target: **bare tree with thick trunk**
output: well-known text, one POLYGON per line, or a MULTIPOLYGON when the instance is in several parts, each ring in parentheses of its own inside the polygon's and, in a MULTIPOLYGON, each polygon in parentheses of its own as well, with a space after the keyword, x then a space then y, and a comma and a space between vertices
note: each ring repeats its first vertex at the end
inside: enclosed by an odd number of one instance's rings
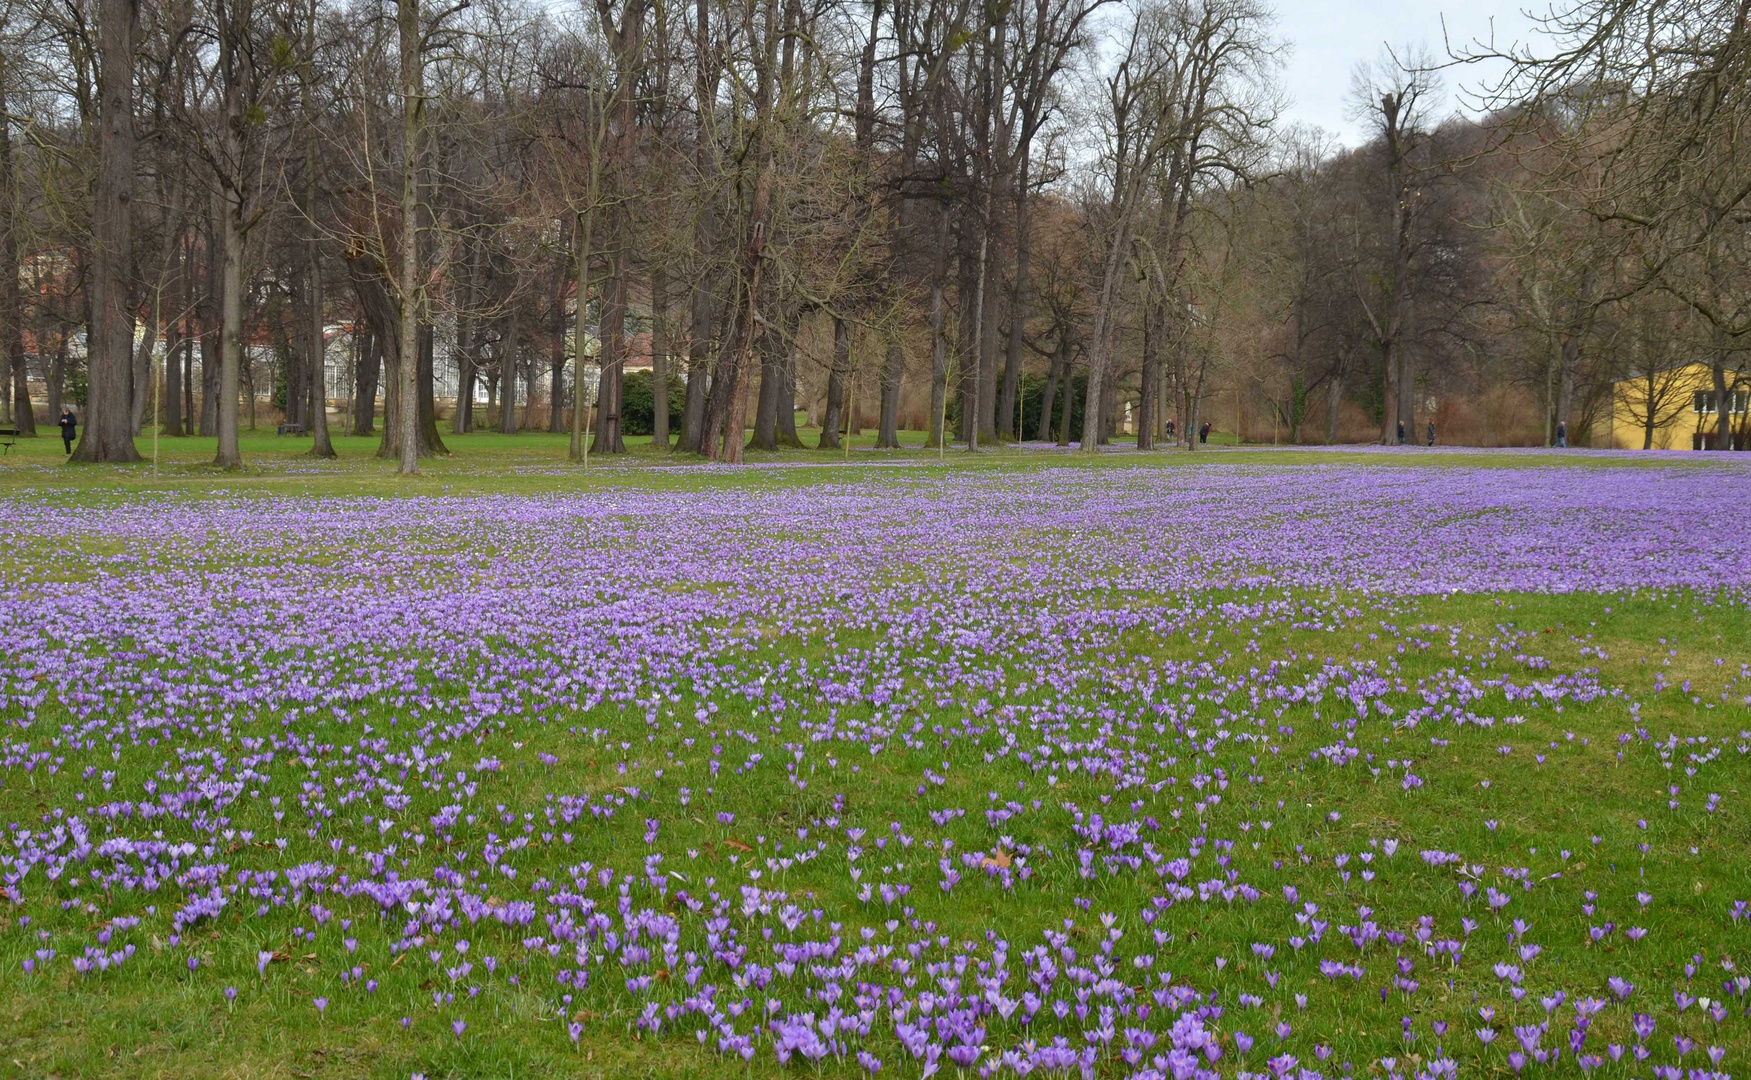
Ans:
POLYGON ((20 285, 20 236, 24 223, 19 210, 21 199, 13 151, 7 89, 11 73, 4 52, 0 50, 0 370, 10 385, 10 405, 15 429, 20 436, 36 435, 36 431, 29 389, 24 343, 23 308, 20 285))
POLYGON ((317 222, 322 219, 321 162, 318 153, 317 109, 315 95, 319 0, 310 0, 300 73, 301 104, 306 125, 304 162, 306 229, 308 352, 310 387, 310 429, 313 436, 312 455, 320 459, 335 457, 328 421, 327 340, 322 246, 317 222))
POLYGON ((128 310, 128 272, 132 243, 131 214, 135 180, 133 113, 134 38, 139 18, 138 0, 102 0, 99 8, 98 157, 93 197, 89 277, 90 331, 88 353, 88 398, 83 433, 72 459, 92 463, 133 462, 141 460, 133 439, 131 409, 132 319, 128 310))

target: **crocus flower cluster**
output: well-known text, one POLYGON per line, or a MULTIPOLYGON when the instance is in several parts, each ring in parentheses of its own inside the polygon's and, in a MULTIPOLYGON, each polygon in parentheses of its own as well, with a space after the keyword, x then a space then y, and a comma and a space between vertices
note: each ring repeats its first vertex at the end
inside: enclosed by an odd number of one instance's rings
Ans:
POLYGON ((491 1039, 521 1009, 567 1054, 600 1036, 685 1042, 732 1065, 922 1076, 1454 1080, 1460 1073, 1717 1080, 1751 1047, 1751 885, 1744 876, 1742 796, 1751 756, 1751 652, 1741 637, 1751 596, 1751 535, 1720 527, 1721 491, 1751 479, 1746 469, 1329 465, 865 470, 669 486, 630 482, 595 494, 365 499, 193 494, 9 499, 0 548, 0 993, 94 997, 124 979, 175 980, 238 1008, 295 996, 328 1036, 377 1025, 383 1038, 491 1039))

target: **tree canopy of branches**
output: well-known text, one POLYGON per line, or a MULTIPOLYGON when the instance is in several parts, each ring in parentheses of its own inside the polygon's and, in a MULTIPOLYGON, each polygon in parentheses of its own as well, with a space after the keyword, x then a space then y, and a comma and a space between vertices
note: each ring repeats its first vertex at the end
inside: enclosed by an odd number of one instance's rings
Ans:
MULTIPOLYGON (((1033 438, 1096 449, 1124 431, 1145 449, 1170 441, 1191 450, 1212 423, 1245 438, 1432 440, 1436 424, 1479 441, 1552 441, 1558 429, 1603 431, 1613 410, 1650 432, 1682 418, 1675 369, 1706 362, 1720 402, 1748 380, 1751 42, 1744 4, 1725 0, 1584 0, 1551 16, 1537 41, 1497 56, 1511 72, 1468 117, 1451 110, 1440 65, 1412 46, 1357 68, 1351 108, 1367 137, 1354 147, 1281 123, 1277 70, 1287 45, 1257 0, 596 0, 569 7, 489 0, 0 0, 0 347, 4 410, 27 435, 39 409, 85 408, 77 461, 130 461, 141 429, 216 437, 218 467, 240 466, 239 429, 266 408, 331 456, 330 418, 408 473, 480 427, 569 433, 572 458, 626 453, 629 433, 717 461, 800 446, 799 407, 829 449, 871 424, 877 448, 896 448, 908 428, 936 448, 1033 438)), ((1709 446, 1745 445, 1745 419, 1725 407, 1710 414, 1709 446)))

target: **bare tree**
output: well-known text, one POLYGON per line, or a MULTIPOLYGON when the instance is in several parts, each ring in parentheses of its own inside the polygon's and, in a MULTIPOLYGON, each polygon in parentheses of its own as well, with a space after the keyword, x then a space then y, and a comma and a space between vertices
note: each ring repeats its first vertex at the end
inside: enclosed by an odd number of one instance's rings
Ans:
POLYGON ((132 245, 131 208, 134 186, 133 80, 135 35, 139 17, 138 0, 102 0, 99 10, 99 34, 97 170, 92 205, 89 279, 91 326, 88 350, 89 397, 84 433, 72 459, 96 463, 138 461, 131 416, 132 320, 129 315, 127 268, 132 245))
MULTIPOLYGON (((1751 249, 1742 226, 1751 201, 1751 148, 1743 136, 1751 117, 1751 42, 1743 0, 1583 0, 1551 11, 1542 22, 1544 52, 1533 45, 1494 56, 1509 61, 1508 73, 1488 95, 1492 104, 1517 106, 1525 129, 1542 137, 1560 166, 1546 171, 1567 189, 1570 201, 1620 233, 1634 255, 1634 283, 1682 298, 1713 329, 1709 357, 1715 393, 1722 401, 1751 348, 1751 296, 1742 284, 1751 268, 1751 249)), ((1727 409, 1721 411, 1710 443, 1720 450, 1736 445, 1727 409)), ((1489 49, 1473 49, 1460 59, 1490 56, 1489 49)))
POLYGON ((742 119, 738 125, 735 188, 743 205, 732 326, 718 363, 706 414, 700 449, 710 458, 733 463, 742 460, 742 436, 746 426, 747 390, 751 361, 764 317, 761 306, 775 175, 775 88, 780 41, 785 35, 776 0, 766 0, 757 7, 749 4, 740 32, 747 42, 753 78, 752 94, 746 103, 734 102, 729 114, 742 119))
POLYGON ((1178 0, 1164 5, 1134 7, 1129 49, 1106 84, 1108 104, 1107 158, 1111 177, 1104 224, 1104 257, 1089 343, 1087 401, 1081 447, 1092 453, 1104 437, 1111 365, 1116 344, 1122 284, 1130 272, 1136 228, 1161 167, 1167 170, 1166 189, 1180 223, 1190 214, 1191 192, 1220 175, 1245 175, 1258 128, 1268 126, 1275 101, 1256 92, 1268 83, 1275 52, 1266 9, 1250 0, 1178 0))
POLYGON ((1412 346, 1418 306, 1414 262, 1422 245, 1421 224, 1427 213, 1423 191, 1432 165, 1428 158, 1429 112, 1435 90, 1426 64, 1416 53, 1402 60, 1389 54, 1380 60, 1359 66, 1353 76, 1350 114, 1365 121, 1377 138, 1383 188, 1381 195, 1388 209, 1384 257, 1379 264, 1358 261, 1354 278, 1356 292, 1382 360, 1383 400, 1381 443, 1394 442, 1396 428, 1415 428, 1415 363, 1412 346))
MULTIPOLYGON (((28 373, 24 343, 24 311, 20 287, 21 263, 21 238, 25 225, 22 210, 23 199, 12 142, 12 120, 8 104, 13 71, 5 45, 0 43, 0 369, 11 386, 5 402, 18 435, 28 436, 36 433, 28 382, 28 373)), ((9 3, 3 15, 9 21, 15 16, 9 3)))

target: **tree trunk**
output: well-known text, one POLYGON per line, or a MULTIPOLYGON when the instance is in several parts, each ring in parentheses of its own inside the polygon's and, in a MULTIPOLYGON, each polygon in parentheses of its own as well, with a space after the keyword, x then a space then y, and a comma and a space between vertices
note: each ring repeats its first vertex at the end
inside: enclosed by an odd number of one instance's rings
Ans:
POLYGON ((1337 444, 1342 395, 1342 378, 1340 373, 1333 372, 1327 384, 1327 400, 1326 441, 1329 446, 1337 444))
POLYGON ((28 370, 24 345, 23 310, 20 285, 19 200, 11 141, 6 84, 10 77, 4 53, 0 53, 0 361, 11 383, 11 400, 15 429, 20 436, 34 436, 36 431, 28 385, 28 370))
POLYGON ((523 358, 518 368, 523 381, 523 410, 521 422, 521 428, 533 430, 537 427, 535 420, 535 408, 537 381, 537 361, 529 350, 520 350, 523 358))
POLYGON ((63 402, 67 359, 67 336, 64 332, 58 339, 56 349, 49 365, 47 394, 46 396, 49 413, 52 417, 58 417, 63 402))
POLYGON ((781 346, 770 328, 764 328, 759 336, 757 350, 761 363, 761 373, 758 387, 756 413, 753 432, 747 448, 771 451, 777 449, 777 417, 781 395, 780 384, 783 378, 781 346))
MULTIPOLYGON (((218 27, 218 71, 221 84, 223 162, 227 163, 217 189, 220 256, 220 337, 217 422, 218 442, 214 464, 231 470, 242 466, 238 442, 238 408, 239 376, 244 359, 243 318, 245 244, 248 232, 246 187, 249 182, 245 160, 246 104, 247 57, 239 57, 239 47, 247 45, 251 17, 247 5, 229 5, 218 27)), ((256 398, 251 371, 250 426, 255 427, 256 398)))
MULTIPOLYGON (((1152 445, 1159 446, 1166 438, 1164 417, 1167 406, 1167 393, 1165 371, 1158 352, 1153 384, 1142 386, 1141 394, 1149 396, 1151 419, 1150 429, 1152 445)), ((1165 337, 1165 324, 1162 330, 1165 337)), ((1140 402, 1139 407, 1140 414, 1142 406, 1140 402)))
MULTIPOLYGON (((1556 405, 1557 420, 1566 425, 1573 407, 1575 370, 1578 363, 1579 339, 1572 335, 1566 335, 1561 347, 1561 367, 1558 374, 1556 405)), ((1571 429, 1569 436, 1572 445, 1574 434, 1571 429)))
POLYGON ((833 361, 827 383, 825 409, 823 414, 821 434, 818 445, 822 449, 841 449, 839 431, 844 403, 845 373, 849 371, 851 346, 849 326, 844 319, 835 317, 834 322, 834 344, 833 361))
POLYGON ((988 193, 985 205, 985 229, 981 239, 976 299, 980 310, 976 333, 979 377, 978 390, 979 434, 982 442, 995 443, 997 436, 996 416, 997 408, 998 368, 996 357, 997 335, 996 331, 1001 295, 990 269, 998 257, 992 249, 993 229, 989 224, 991 199, 988 193))
POLYGON ((1714 438, 1714 450, 1729 451, 1733 449, 1733 433, 1731 424, 1732 402, 1726 372, 1729 351, 1726 347, 1725 335, 1717 331, 1718 344, 1711 358, 1711 370, 1716 406, 1716 430, 1714 438))
POLYGON ((1414 354, 1407 341, 1401 338, 1398 344, 1397 410, 1398 418, 1405 422, 1407 442, 1415 443, 1416 439, 1416 391, 1414 367, 1414 354))
MULTIPOLYGON (((283 424, 304 423, 304 396, 301 359, 307 347, 307 325, 303 303, 300 298, 292 306, 290 320, 285 311, 273 306, 267 312, 274 364, 270 366, 270 388, 275 387, 275 377, 286 388, 283 424)), ((294 285, 295 297, 302 294, 303 284, 294 285)), ((256 423, 252 413, 249 427, 253 429, 256 423)), ((253 372, 247 372, 246 379, 253 377, 253 372)), ((253 392, 254 383, 250 380, 249 385, 253 392)))
POLYGON ((430 457, 449 454, 437 429, 435 390, 435 330, 430 324, 418 327, 418 361, 415 376, 417 399, 415 412, 417 427, 416 436, 417 452, 420 457, 430 457))
POLYGON ((456 404, 452 418, 452 431, 458 435, 475 431, 475 397, 480 371, 480 354, 482 337, 480 317, 482 268, 480 264, 481 252, 478 245, 469 242, 459 265, 461 309, 456 316, 456 352, 458 371, 458 384, 456 404))
MULTIPOLYGON (((327 345, 325 313, 325 294, 320 242, 314 231, 306 240, 306 258, 310 280, 308 289, 309 311, 309 352, 307 360, 311 388, 309 408, 313 438, 312 456, 323 459, 335 457, 328 422, 327 345)), ((318 0, 310 0, 309 17, 306 27, 305 56, 301 71, 302 103, 307 122, 315 122, 316 112, 313 100, 314 63, 317 46, 318 0)), ((305 144, 306 189, 305 204, 311 219, 318 220, 320 193, 316 130, 312 127, 307 133, 305 144)))
MULTIPOLYGON (((214 464, 222 468, 235 469, 242 465, 238 442, 239 377, 243 351, 242 326, 244 234, 239 193, 226 189, 219 194, 220 272, 220 296, 219 371, 216 414, 218 443, 214 464)), ((241 102, 235 105, 241 118, 241 102)))
POLYGON ((1100 291, 1096 299, 1093 331, 1090 340, 1081 450, 1095 452, 1106 431, 1103 405, 1113 342, 1116 331, 1117 308, 1127 254, 1130 248, 1138 202, 1143 191, 1139 179, 1131 179, 1121 195, 1115 194, 1114 232, 1105 255, 1100 291))
MULTIPOLYGON (((703 437, 709 397, 710 348, 713 308, 709 274, 698 270, 690 301, 687 376, 681 430, 676 450, 691 453, 704 452, 703 437)), ((719 77, 715 49, 696 48, 695 101, 708 104, 697 110, 694 137, 695 168, 699 177, 711 177, 717 174, 714 131, 715 111, 708 103, 716 102, 719 77)), ((701 268, 709 265, 714 246, 715 206, 709 189, 697 211, 694 224, 694 258, 701 268)), ((696 0, 695 41, 703 44, 711 41, 708 0, 696 0)))
MULTIPOLYGON (((991 258, 988 250, 981 258, 981 271, 977 293, 981 312, 977 329, 977 336, 980 378, 978 389, 978 409, 980 420, 980 440, 986 443, 995 443, 997 435, 996 424, 998 374, 996 352, 997 335, 996 330, 1000 296, 990 273, 991 258)), ((981 244, 988 249, 990 241, 988 236, 981 244)))
POLYGON ((1158 353, 1162 331, 1159 309, 1154 297, 1146 295, 1143 314, 1143 344, 1141 362, 1139 403, 1136 445, 1139 450, 1153 450, 1155 445, 1155 432, 1157 385, 1159 374, 1158 353))
MULTIPOLYGON (((1117 430, 1118 418, 1118 373, 1114 372, 1112 376, 1103 381, 1102 389, 1100 441, 1101 445, 1108 445, 1117 430)), ((1117 330, 1116 324, 1113 333, 1116 338, 1117 330)))
POLYGON ((558 434, 565 432, 564 409, 564 374, 566 363, 566 356, 564 344, 564 310, 562 301, 559 313, 558 324, 552 343, 549 364, 548 433, 558 434))
POLYGON ((651 341, 653 407, 652 445, 666 450, 670 443, 669 420, 669 368, 668 361, 669 345, 667 297, 667 269, 660 261, 650 272, 650 287, 652 320, 651 341))
POLYGON ((588 359, 586 352, 587 312, 590 294, 591 231, 594 211, 587 211, 578 215, 578 245, 574 270, 575 275, 576 311, 573 340, 574 368, 569 455, 570 460, 587 462, 587 449, 584 438, 591 395, 586 383, 585 372, 588 359))
POLYGON ((965 248, 966 240, 963 234, 959 265, 959 280, 957 284, 957 302, 959 309, 957 350, 960 363, 959 377, 960 411, 955 438, 967 443, 969 450, 975 450, 981 381, 980 360, 981 352, 980 329, 983 306, 982 289, 986 239, 981 237, 980 246, 970 251, 965 248))
POLYGON ((803 311, 800 301, 792 297, 778 306, 780 313, 778 324, 766 328, 763 338, 763 349, 773 360, 773 392, 771 405, 775 447, 800 449, 803 445, 797 432, 795 419, 796 385, 796 367, 795 352, 803 311))
POLYGON ((355 388, 352 412, 352 436, 368 436, 373 434, 382 358, 379 337, 364 319, 355 330, 355 388))
POLYGON ((1656 406, 1658 391, 1658 374, 1650 363, 1644 376, 1645 384, 1645 400, 1647 404, 1643 422, 1644 440, 1642 449, 1647 450, 1652 448, 1652 442, 1657 427, 1658 411, 1656 406))
MULTIPOLYGON (((739 303, 732 320, 727 345, 718 361, 702 434, 702 451, 712 459, 732 463, 741 462, 746 418, 747 372, 752 363, 757 324, 756 301, 749 299, 739 303)), ((760 274, 759 264, 744 249, 740 291, 757 294, 760 274)))
POLYGON ((248 429, 254 431, 257 427, 258 394, 255 382, 255 373, 253 363, 246 362, 242 368, 242 375, 245 386, 243 393, 244 399, 247 403, 248 429))
POLYGON ((308 280, 292 282, 290 286, 292 295, 291 314, 293 329, 289 334, 286 328, 284 312, 272 311, 272 317, 275 324, 274 335, 277 346, 274 354, 281 365, 285 391, 284 422, 289 425, 296 424, 308 430, 308 393, 307 364, 310 347, 308 341, 309 310, 306 291, 308 280), (292 347, 290 339, 295 337, 297 348, 292 347))
POLYGON ((697 453, 702 451, 702 438, 710 387, 710 342, 712 314, 709 291, 703 283, 695 287, 691 300, 686 382, 684 394, 681 431, 675 447, 677 451, 697 453))
POLYGON ((183 414, 184 418, 183 427, 180 433, 187 434, 195 421, 194 377, 195 363, 194 359, 196 340, 194 336, 185 337, 183 353, 182 385, 184 405, 183 414))
POLYGON ((710 366, 709 342, 711 323, 710 299, 707 291, 703 285, 695 289, 691 311, 686 380, 681 430, 675 449, 686 452, 700 452, 704 421, 709 394, 710 366))
POLYGON ((598 394, 593 452, 624 454, 622 407, 625 363, 628 347, 625 325, 628 303, 628 286, 625 248, 630 232, 630 222, 617 220, 624 215, 611 211, 611 221, 617 221, 610 240, 618 245, 609 255, 609 274, 603 297, 602 340, 603 358, 598 394))
POLYGON ((1063 372, 1061 376, 1062 384, 1062 397, 1061 416, 1058 428, 1057 446, 1067 449, 1071 444, 1072 423, 1075 398, 1074 371, 1075 367, 1068 357, 1067 353, 1063 372))
POLYGON ((456 403, 452 419, 452 431, 457 435, 469 433, 473 425, 473 399, 475 391, 477 372, 475 353, 477 339, 475 318, 470 310, 458 314, 456 318, 456 352, 458 372, 458 386, 456 403))
MULTIPOLYGON (((633 230, 630 209, 622 198, 612 197, 607 208, 609 240, 609 279, 604 298, 603 323, 603 359, 594 449, 598 452, 624 454, 623 388, 627 351, 625 321, 628 305, 633 230)), ((609 24, 607 3, 599 4, 604 30, 612 51, 616 77, 611 110, 613 118, 613 155, 606 175, 609 196, 621 196, 631 189, 634 161, 637 85, 644 63, 643 40, 645 0, 626 0, 617 26, 609 24)))
POLYGON ((132 100, 135 41, 139 10, 137 0, 101 0, 99 15, 99 111, 98 156, 91 215, 92 246, 89 285, 91 317, 88 339, 88 392, 83 434, 72 460, 97 463, 140 461, 131 432, 130 406, 132 343, 129 331, 127 276, 132 253, 131 206, 134 183, 133 156, 134 144, 132 100))
POLYGON ((151 400, 152 383, 155 376, 155 357, 157 345, 162 329, 158 321, 162 310, 161 299, 155 297, 146 309, 147 320, 142 334, 137 322, 129 336, 135 341, 133 370, 130 377, 131 399, 129 409, 130 430, 136 437, 143 432, 146 412, 151 400))
MULTIPOLYGON (((219 389, 221 338, 221 324, 215 307, 214 320, 203 336, 201 355, 201 426, 199 434, 208 437, 216 437, 218 429, 219 389)), ((213 261, 216 268, 220 261, 216 256, 213 261)), ((215 295, 215 305, 218 299, 215 295)))
POLYGON ((771 203, 776 165, 773 152, 774 81, 780 32, 776 0, 765 0, 763 7, 763 56, 757 65, 753 109, 754 131, 750 159, 755 170, 738 267, 738 300, 743 306, 736 316, 736 331, 720 358, 701 443, 707 456, 728 463, 741 462, 746 418, 746 393, 759 325, 759 303, 763 293, 764 252, 771 220, 771 203))
POLYGON ((327 344, 325 314, 325 292, 320 262, 320 249, 313 238, 309 244, 310 273, 309 300, 310 305, 309 318, 310 351, 308 357, 310 376, 310 429, 313 435, 312 455, 318 458, 332 458, 336 456, 328 423, 328 387, 326 375, 327 344))
POLYGON ((403 155, 400 200, 401 257, 397 278, 399 309, 395 397, 397 433, 399 437, 398 471, 405 476, 419 473, 419 328, 425 313, 425 290, 420 271, 419 244, 419 198, 421 131, 425 103, 420 0, 396 0, 400 86, 403 109, 402 138, 403 155))
MULTIPOLYGON (((738 299, 733 304, 728 312, 725 338, 713 371, 708 398, 702 423, 699 453, 715 460, 722 455, 723 434, 727 427, 734 381, 733 375, 737 365, 740 336, 747 306, 738 299)), ((741 442, 739 438, 734 441, 739 455, 741 442)), ((738 272, 738 287, 741 276, 738 272)))
MULTIPOLYGON (((375 457, 387 460, 398 460, 400 442, 395 434, 399 420, 399 408, 398 397, 401 384, 399 369, 399 359, 396 353, 399 343, 399 331, 395 330, 393 337, 385 336, 381 338, 382 368, 383 425, 375 457)), ((391 322, 384 325, 393 327, 399 324, 391 322)))
MULTIPOLYGON (((198 435, 214 437, 217 431, 218 389, 220 341, 220 317, 218 308, 222 286, 221 260, 218 256, 219 201, 215 195, 211 220, 207 222, 204 251, 204 261, 206 272, 206 288, 197 311, 200 318, 200 394, 198 435)), ((191 419, 195 416, 195 410, 190 408, 191 419)), ((190 393, 194 389, 191 378, 190 393)))
POLYGON ((899 448, 900 444, 898 436, 900 395, 905 363, 904 349, 898 335, 890 335, 887 341, 885 359, 880 390, 880 410, 876 447, 880 449, 899 448))
POLYGON ((1024 438, 1018 413, 1018 394, 1023 354, 1031 255, 1029 220, 1028 176, 1030 163, 1029 146, 1022 149, 1014 213, 1014 278, 1010 292, 1010 314, 998 418, 998 434, 1003 439, 1024 438))
POLYGON ((782 352, 777 419, 777 438, 780 447, 801 448, 802 443, 796 427, 797 365, 794 346, 796 325, 792 325, 788 341, 781 345, 782 352))
MULTIPOLYGON (((437 431, 433 379, 433 334, 431 326, 418 326, 413 334, 406 334, 401 321, 403 304, 390 296, 385 278, 377 261, 349 256, 349 269, 363 316, 368 324, 385 379, 384 431, 376 456, 401 463, 405 445, 404 426, 411 411, 413 428, 412 442, 418 457, 434 457, 448 452, 437 431), (408 338, 412 336, 413 363, 404 367, 400 350, 408 338)), ((362 399, 369 404, 375 401, 374 386, 370 396, 362 399)), ((366 379, 362 373, 360 391, 364 394, 366 379)))
POLYGON ((192 347, 192 342, 187 333, 186 320, 179 320, 174 341, 167 342, 165 371, 164 406, 165 413, 162 431, 165 436, 178 437, 184 434, 182 416, 182 371, 185 361, 184 356, 192 347))
POLYGON ((945 446, 946 434, 944 420, 948 382, 945 291, 949 262, 949 222, 946 210, 939 207, 937 253, 931 281, 930 320, 932 347, 932 374, 928 448, 941 448, 945 446))
POLYGON ((1397 365, 1396 351, 1390 340, 1385 345, 1382 352, 1382 370, 1381 379, 1383 410, 1381 436, 1381 444, 1390 445, 1396 441, 1396 423, 1398 406, 1395 394, 1395 380, 1397 365))
POLYGON ((1000 295, 990 269, 1000 256, 994 240, 1000 240, 991 208, 1006 198, 1011 171, 996 164, 994 155, 1008 152, 1007 127, 1001 105, 1005 48, 1008 38, 1007 32, 998 32, 998 20, 988 19, 982 62, 983 69, 975 135, 975 177, 984 190, 977 223, 979 242, 973 295, 975 311, 971 356, 976 372, 972 402, 976 425, 968 429, 972 433, 968 450, 976 449, 978 442, 995 442, 997 432, 995 420, 997 399, 996 324, 1000 295))
MULTIPOLYGON (((1042 393, 1041 412, 1037 430, 1037 439, 1041 442, 1051 442, 1052 430, 1052 415, 1056 402, 1058 382, 1066 377, 1069 336, 1061 326, 1042 393)), ((1069 397, 1066 392, 1065 399, 1067 409, 1069 397)))
POLYGON ((517 367, 521 349, 521 330, 520 311, 514 302, 501 340, 499 362, 500 392, 498 427, 500 434, 514 434, 518 429, 516 408, 517 390, 517 367))

